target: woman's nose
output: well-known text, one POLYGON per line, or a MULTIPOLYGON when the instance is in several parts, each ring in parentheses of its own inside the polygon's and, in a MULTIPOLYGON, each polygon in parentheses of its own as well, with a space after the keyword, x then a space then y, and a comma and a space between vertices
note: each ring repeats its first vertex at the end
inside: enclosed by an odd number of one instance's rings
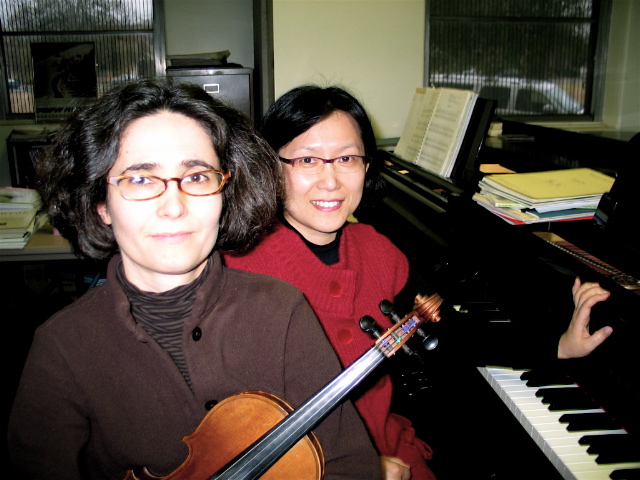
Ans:
POLYGON ((186 206, 186 200, 187 194, 186 194, 180 190, 178 181, 168 181, 165 192, 158 198, 161 202, 160 211, 160 215, 171 217, 179 217, 184 213, 186 206))
POLYGON ((325 163, 323 168, 319 174, 319 179, 317 183, 318 188, 329 189, 331 190, 339 187, 339 177, 335 169, 333 164, 327 164, 325 163))

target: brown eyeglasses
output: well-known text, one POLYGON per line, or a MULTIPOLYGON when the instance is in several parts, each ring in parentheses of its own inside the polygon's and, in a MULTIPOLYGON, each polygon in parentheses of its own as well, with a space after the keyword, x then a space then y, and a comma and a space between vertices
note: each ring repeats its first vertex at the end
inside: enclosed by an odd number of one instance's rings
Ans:
POLYGON ((107 183, 117 188, 124 199, 136 201, 149 200, 161 196, 166 190, 170 181, 175 181, 181 192, 191 196, 207 196, 219 194, 223 189, 231 175, 231 171, 213 170, 195 172, 180 178, 176 177, 164 179, 156 176, 141 174, 129 174, 107 177, 107 183))

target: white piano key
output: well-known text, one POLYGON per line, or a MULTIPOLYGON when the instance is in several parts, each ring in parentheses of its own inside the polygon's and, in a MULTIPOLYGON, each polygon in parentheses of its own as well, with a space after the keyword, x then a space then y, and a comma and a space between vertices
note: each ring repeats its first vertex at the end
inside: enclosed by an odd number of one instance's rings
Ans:
POLYGON ((627 463, 612 464, 600 465, 596 464, 596 468, 588 470, 576 470, 574 474, 576 479, 577 480, 609 480, 610 473, 617 469, 640 468, 640 463, 636 462, 631 462, 627 463))
POLYGON ((612 471, 623 468, 630 468, 623 465, 626 464, 615 464, 621 466, 610 465, 611 469, 610 471, 606 471, 601 470, 581 472, 576 472, 575 476, 576 480, 609 480, 609 475, 612 471))
POLYGON ((568 470, 574 479, 578 480, 609 480, 611 472, 618 469, 631 468, 640 468, 640 463, 630 462, 631 463, 609 464, 601 464, 603 465, 587 463, 572 465, 567 465, 564 467, 568 470))

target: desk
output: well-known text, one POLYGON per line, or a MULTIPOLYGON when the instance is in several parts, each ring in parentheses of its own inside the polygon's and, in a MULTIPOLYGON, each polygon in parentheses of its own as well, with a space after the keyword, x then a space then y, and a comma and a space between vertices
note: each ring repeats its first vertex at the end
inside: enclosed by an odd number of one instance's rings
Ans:
POLYGON ((44 229, 35 232, 25 247, 21 249, 0 249, 0 262, 14 262, 64 260, 74 260, 78 259, 73 252, 71 246, 68 241, 59 235, 54 235, 51 230, 44 229))

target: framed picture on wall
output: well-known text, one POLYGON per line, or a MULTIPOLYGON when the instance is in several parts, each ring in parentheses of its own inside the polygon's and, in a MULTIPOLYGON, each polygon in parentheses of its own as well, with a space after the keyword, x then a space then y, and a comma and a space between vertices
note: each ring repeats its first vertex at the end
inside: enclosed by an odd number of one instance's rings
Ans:
POLYGON ((91 42, 43 42, 31 44, 34 78, 34 100, 36 121, 51 121, 62 120, 78 107, 94 100, 97 96, 97 82, 95 58, 95 45, 91 42))

